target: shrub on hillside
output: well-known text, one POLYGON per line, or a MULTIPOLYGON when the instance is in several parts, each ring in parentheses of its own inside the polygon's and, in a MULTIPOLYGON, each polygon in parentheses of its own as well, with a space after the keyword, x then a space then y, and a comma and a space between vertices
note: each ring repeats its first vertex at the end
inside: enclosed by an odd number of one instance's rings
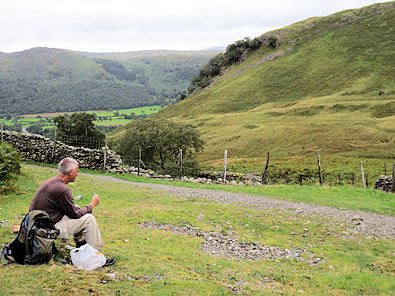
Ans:
POLYGON ((0 193, 6 191, 9 187, 11 179, 16 175, 20 173, 20 159, 21 161, 20 155, 12 146, 1 141, 0 142, 0 193))
POLYGON ((375 105, 372 109, 372 115, 377 118, 381 118, 395 115, 395 102, 388 102, 390 103, 375 105))

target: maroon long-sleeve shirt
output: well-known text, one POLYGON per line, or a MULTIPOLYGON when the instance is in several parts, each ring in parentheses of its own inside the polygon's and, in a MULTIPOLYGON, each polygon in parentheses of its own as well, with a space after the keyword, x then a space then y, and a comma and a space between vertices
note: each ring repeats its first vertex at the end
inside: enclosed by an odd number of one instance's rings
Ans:
POLYGON ((74 204, 74 203, 71 191, 66 185, 60 177, 56 176, 49 179, 42 184, 37 191, 30 205, 29 211, 36 210, 42 210, 49 214, 52 220, 56 223, 62 219, 64 215, 65 215, 72 219, 77 219, 88 213, 92 213, 92 208, 89 204, 83 208, 80 208, 74 204))

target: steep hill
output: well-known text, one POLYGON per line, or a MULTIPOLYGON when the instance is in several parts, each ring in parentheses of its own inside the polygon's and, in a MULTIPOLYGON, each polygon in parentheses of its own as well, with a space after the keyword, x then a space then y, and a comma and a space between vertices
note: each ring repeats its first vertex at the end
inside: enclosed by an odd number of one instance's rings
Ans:
POLYGON ((26 51, 7 54, 0 54, 0 103, 2 107, 1 114, 14 114, 85 110, 98 109, 111 109, 125 108, 157 104, 168 104, 170 99, 185 91, 191 78, 198 73, 200 67, 218 52, 186 52, 184 56, 183 52, 153 52, 146 55, 130 53, 109 54, 79 53, 67 50, 43 48, 34 48, 26 51), (158 73, 175 72, 176 78, 168 80, 174 84, 167 83, 160 77, 158 73), (153 68, 138 66, 138 63, 149 64, 151 59, 160 60, 159 65, 153 68))
MULTIPOLYGON (((208 77, 210 84, 202 89, 197 88, 188 98, 163 110, 157 115, 196 125, 206 142, 206 148, 199 158, 207 164, 220 164, 224 149, 228 149, 228 153, 234 164, 261 167, 267 151, 271 151, 274 158, 281 159, 292 158, 297 159, 320 152, 327 156, 379 157, 391 159, 395 157, 395 22, 395 2, 389 2, 341 12, 326 17, 312 18, 258 37, 260 46, 254 50, 247 50, 242 53, 240 61, 229 66, 222 62, 219 74, 208 77)), ((221 61, 230 56, 231 45, 224 56, 216 58, 221 61)), ((208 63, 207 69, 216 64, 208 63)))

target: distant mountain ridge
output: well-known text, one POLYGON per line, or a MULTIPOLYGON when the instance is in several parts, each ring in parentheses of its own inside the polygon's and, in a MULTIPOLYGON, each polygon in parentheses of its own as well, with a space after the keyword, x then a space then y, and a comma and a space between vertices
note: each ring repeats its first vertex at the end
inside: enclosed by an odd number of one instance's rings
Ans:
POLYGON ((49 48, 33 48, 25 51, 0 54, 0 102, 3 114, 18 114, 69 111, 77 111, 97 109, 117 109, 159 104, 165 105, 185 91, 192 77, 197 74, 201 66, 218 52, 213 51, 207 52, 158 51, 115 53, 81 53, 68 50, 49 48), (165 83, 157 77, 167 72, 175 74, 165 83))
POLYGON ((80 55, 91 58, 101 58, 105 57, 114 58, 124 59, 129 58, 142 58, 153 57, 174 55, 185 56, 207 56, 212 57, 212 56, 226 50, 222 48, 212 49, 193 51, 192 50, 188 51, 168 50, 147 50, 124 52, 90 52, 74 51, 70 51, 80 55))

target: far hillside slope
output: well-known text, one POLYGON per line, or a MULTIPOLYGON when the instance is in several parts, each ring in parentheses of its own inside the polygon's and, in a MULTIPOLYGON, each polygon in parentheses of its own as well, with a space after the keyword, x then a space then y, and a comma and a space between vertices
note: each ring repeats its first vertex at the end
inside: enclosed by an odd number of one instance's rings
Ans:
POLYGON ((258 38, 264 41, 272 37, 277 38, 278 46, 274 48, 264 45, 252 52, 245 53, 243 61, 225 69, 208 87, 194 93, 181 102, 163 110, 158 116, 169 118, 179 122, 189 123, 197 127, 206 142, 206 149, 199 157, 205 164, 220 164, 225 148, 234 163, 260 168, 267 151, 271 151, 274 159, 302 159, 319 151, 325 156, 350 156, 395 159, 395 50, 395 2, 389 2, 341 12, 326 17, 312 18, 278 30, 266 33, 258 38))
POLYGON ((127 108, 159 104, 166 105, 185 93, 190 80, 208 60, 218 52, 214 51, 192 52, 167 51, 116 53, 80 53, 67 50, 47 48, 33 48, 33 49, 12 53, 0 53, 0 102, 1 106, 0 115, 15 114, 57 112, 127 108))
POLYGON ((112 73, 104 69, 102 65, 93 60, 65 50, 45 48, 34 48, 29 50, 4 55, 0 55, 0 85, 1 89, 0 100, 2 107, 0 114, 19 114, 66 111, 95 110, 100 109, 130 107, 146 105, 147 98, 152 97, 153 89, 148 87, 136 79, 132 80, 121 79, 112 73))

